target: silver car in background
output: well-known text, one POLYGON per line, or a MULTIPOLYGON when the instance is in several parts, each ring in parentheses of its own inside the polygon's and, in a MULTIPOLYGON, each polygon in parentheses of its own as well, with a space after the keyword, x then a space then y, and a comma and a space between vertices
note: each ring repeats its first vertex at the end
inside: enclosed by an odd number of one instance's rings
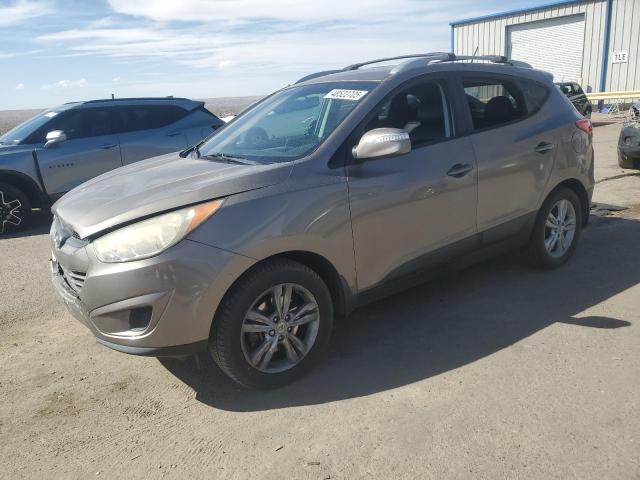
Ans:
POLYGON ((0 137, 0 233, 11 233, 24 228, 29 224, 32 208, 46 208, 63 194, 91 178, 119 167, 162 154, 182 150, 197 143, 223 125, 223 121, 204 108, 204 103, 182 98, 165 97, 161 98, 113 99, 69 103, 47 110, 24 122, 0 137))
POLYGON ((594 168, 591 127, 545 74, 501 57, 463 57, 437 53, 387 59, 397 65, 363 68, 374 61, 308 76, 262 100, 197 147, 126 166, 81 185, 54 204, 51 271, 55 288, 73 315, 91 330, 101 344, 123 352, 141 355, 184 355, 209 350, 222 370, 245 387, 274 387, 294 380, 319 361, 329 342, 334 316, 348 315, 355 307, 426 280, 439 264, 455 261, 466 263, 513 248, 522 250, 533 265, 548 269, 562 266, 574 252, 587 221, 594 184, 594 168))

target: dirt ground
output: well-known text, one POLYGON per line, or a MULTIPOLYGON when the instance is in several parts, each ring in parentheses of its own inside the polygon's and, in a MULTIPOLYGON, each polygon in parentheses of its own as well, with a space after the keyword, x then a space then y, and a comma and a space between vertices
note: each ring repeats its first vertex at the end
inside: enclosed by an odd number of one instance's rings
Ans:
POLYGON ((56 301, 48 272, 47 218, 24 235, 0 241, 0 478, 99 478, 342 479, 371 478, 402 479, 431 478, 640 479, 640 172, 624 171, 616 166, 615 147, 620 125, 604 125, 595 129, 598 182, 595 201, 630 208, 612 213, 610 206, 597 209, 572 261, 559 271, 543 272, 530 269, 515 255, 507 255, 364 308, 337 325, 327 362, 300 382, 273 392, 249 392, 236 387, 205 357, 182 361, 132 357, 106 349, 56 301))

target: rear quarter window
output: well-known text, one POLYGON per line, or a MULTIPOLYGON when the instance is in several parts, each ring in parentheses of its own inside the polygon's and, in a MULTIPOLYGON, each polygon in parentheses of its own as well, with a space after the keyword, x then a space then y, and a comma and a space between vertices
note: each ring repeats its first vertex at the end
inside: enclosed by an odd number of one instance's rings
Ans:
POLYGON ((527 115, 533 114, 540 110, 546 101, 549 95, 549 91, 547 87, 537 82, 524 79, 518 79, 518 86, 519 86, 526 105, 527 115))

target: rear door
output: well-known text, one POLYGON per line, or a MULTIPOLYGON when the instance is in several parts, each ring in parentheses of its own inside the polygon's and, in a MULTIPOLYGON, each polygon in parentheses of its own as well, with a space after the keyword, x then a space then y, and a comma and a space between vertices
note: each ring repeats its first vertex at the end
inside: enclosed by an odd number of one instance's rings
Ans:
POLYGON ((114 132, 115 128, 113 110, 109 108, 84 108, 69 110, 61 113, 50 122, 42 131, 38 132, 39 139, 36 154, 46 191, 50 195, 63 193, 96 176, 116 168, 122 166, 118 137, 114 132), (46 133, 54 130, 63 130, 68 140, 44 148, 46 133))
MULTIPOLYGON (((482 232, 498 226, 509 224, 517 231, 523 221, 535 210, 551 172, 556 150, 555 132, 540 110, 549 93, 546 86, 530 80, 509 76, 476 73, 460 76, 460 86, 467 101, 466 118, 478 164, 478 230, 482 232)), ((507 228, 499 230, 505 234, 511 233, 507 228)))
POLYGON ((356 144, 364 132, 377 128, 401 128, 409 133, 413 145, 410 153, 394 157, 356 161, 347 167, 352 224, 359 290, 363 291, 428 267, 435 259, 434 252, 443 247, 462 247, 464 240, 475 241, 476 228, 477 168, 469 137, 457 137, 454 129, 451 100, 446 77, 428 77, 402 87, 385 100, 354 134, 356 144))
POLYGON ((187 137, 183 128, 175 124, 188 115, 187 111, 180 107, 173 105, 136 105, 121 107, 122 123, 121 132, 118 136, 121 145, 122 159, 124 165, 145 159, 184 149, 188 146, 187 137))

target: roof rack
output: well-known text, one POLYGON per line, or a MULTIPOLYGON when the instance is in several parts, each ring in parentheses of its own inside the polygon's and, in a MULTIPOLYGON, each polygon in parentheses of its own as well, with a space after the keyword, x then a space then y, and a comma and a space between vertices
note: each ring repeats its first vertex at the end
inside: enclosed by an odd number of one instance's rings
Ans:
POLYGON ((459 55, 449 52, 431 52, 429 53, 404 55, 400 56, 377 59, 353 64, 341 69, 323 71, 311 74, 301 78, 296 83, 301 83, 316 78, 335 73, 357 70, 364 66, 395 60, 407 60, 406 62, 402 62, 391 70, 392 74, 417 68, 425 65, 424 61, 427 60, 427 64, 436 63, 463 61, 469 62, 482 61, 525 68, 532 68, 530 64, 523 62, 510 59, 505 56, 495 55, 459 55))
POLYGON ((164 97, 132 97, 110 98, 89 100, 81 103, 89 103, 112 102, 116 102, 120 101, 124 102, 129 101, 141 101, 148 100, 152 101, 163 100, 182 100, 190 101, 192 100, 182 97, 166 96, 164 97))
POLYGON ((426 58, 428 57, 433 58, 438 57, 443 59, 447 59, 451 57, 455 57, 454 53, 438 52, 429 52, 431 53, 414 54, 404 55, 400 56, 390 57, 363 62, 350 65, 341 70, 346 71, 356 70, 364 66, 394 60, 410 59, 419 58, 426 58))

